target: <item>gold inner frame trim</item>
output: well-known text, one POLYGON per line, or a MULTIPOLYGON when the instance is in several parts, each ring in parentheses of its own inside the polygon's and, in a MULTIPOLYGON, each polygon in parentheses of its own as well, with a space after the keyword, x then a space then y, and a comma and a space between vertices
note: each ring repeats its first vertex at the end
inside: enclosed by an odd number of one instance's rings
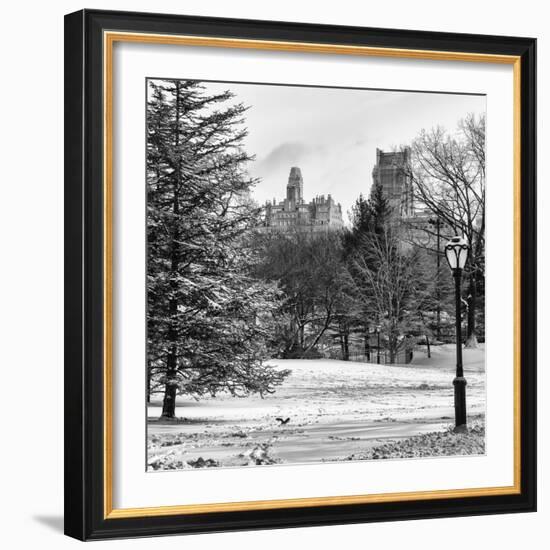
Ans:
POLYGON ((521 204, 521 108, 521 65, 519 56, 374 47, 242 39, 105 31, 103 36, 104 110, 104 291, 104 519, 165 516, 204 513, 326 506, 504 495, 521 494, 520 373, 521 335, 520 331, 521 309, 520 278, 521 256, 520 240, 521 204), (508 64, 513 65, 514 179, 514 403, 513 435, 514 447, 514 484, 509 486, 338 496, 230 502, 137 508, 113 509, 113 447, 112 443, 113 403, 112 379, 113 375, 112 347, 113 313, 112 301, 113 283, 113 140, 113 46, 117 42, 246 49, 326 54, 384 57, 444 61, 508 64))

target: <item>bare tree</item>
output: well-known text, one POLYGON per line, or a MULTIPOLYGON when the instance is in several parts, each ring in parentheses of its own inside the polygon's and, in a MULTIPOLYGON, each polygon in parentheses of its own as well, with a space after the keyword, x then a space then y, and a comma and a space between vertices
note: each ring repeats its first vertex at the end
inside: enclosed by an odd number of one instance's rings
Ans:
POLYGON ((398 352, 407 345, 411 327, 415 324, 430 292, 429 283, 419 270, 422 264, 418 261, 418 250, 404 250, 400 245, 398 231, 392 224, 388 224, 378 232, 364 235, 351 261, 350 270, 353 274, 352 279, 356 295, 364 304, 365 308, 373 312, 387 339, 387 345, 390 356, 390 364, 395 362, 398 352))
POLYGON ((336 232, 313 232, 298 230, 290 232, 258 235, 257 244, 262 261, 257 268, 257 275, 269 281, 277 282, 284 296, 284 301, 275 317, 277 327, 274 344, 282 356, 306 355, 313 352, 329 329, 336 322, 340 304, 343 300, 341 248, 340 235, 336 232))
POLYGON ((427 131, 423 130, 413 142, 411 148, 411 164, 405 167, 412 182, 416 202, 433 213, 450 232, 465 236, 470 244, 471 250, 466 270, 466 275, 468 279, 467 292, 468 329, 466 343, 466 347, 477 347, 476 326, 476 315, 479 305, 479 291, 483 284, 485 265, 485 117, 471 114, 459 122, 456 132, 452 134, 440 127, 427 131))

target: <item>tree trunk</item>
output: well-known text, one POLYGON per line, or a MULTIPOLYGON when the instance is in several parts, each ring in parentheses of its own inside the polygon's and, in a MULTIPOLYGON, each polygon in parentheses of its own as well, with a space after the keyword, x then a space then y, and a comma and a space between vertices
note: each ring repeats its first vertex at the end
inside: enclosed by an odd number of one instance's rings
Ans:
MULTIPOLYGON (((177 319, 177 300, 172 298, 169 302, 169 317, 171 321, 167 335, 167 340, 170 344, 170 351, 167 358, 166 369, 166 380, 162 416, 164 418, 175 418, 175 409, 177 389, 177 331, 174 326, 177 319)), ((176 294, 177 290, 177 286, 176 277, 178 270, 177 231, 175 231, 174 240, 172 247, 171 270, 171 285, 173 293, 176 294)), ((179 210, 177 198, 174 198, 174 212, 177 216, 179 210)))
MULTIPOLYGON (((178 389, 177 378, 176 347, 174 343, 166 361, 166 382, 164 388, 164 398, 162 404, 162 413, 161 418, 174 418, 176 415, 176 397, 178 389)), ((173 331, 170 330, 169 333, 173 331)))
POLYGON ((388 339, 389 361, 390 364, 394 364, 396 359, 397 350, 396 349, 397 345, 396 338, 394 338, 391 334, 388 339))
POLYGON ((427 357, 430 358, 431 358, 431 354, 430 343, 428 335, 427 334, 425 335, 427 350, 427 357))
POLYGON ((161 418, 169 418, 171 419, 175 417, 175 410, 177 389, 177 385, 172 383, 173 384, 166 384, 163 402, 163 408, 161 418))
POLYGON ((469 279, 469 293, 467 301, 468 302, 467 325, 467 335, 465 343, 465 348, 477 348, 476 322, 477 290, 476 272, 470 274, 469 279))
MULTIPOLYGON (((161 418, 174 418, 177 392, 177 341, 178 335, 175 326, 177 321, 178 305, 176 297, 169 300, 168 313, 170 322, 167 334, 167 340, 170 345, 170 351, 167 358, 166 371, 166 380, 162 414, 161 418)), ((171 247, 170 284, 173 296, 176 296, 178 288, 177 277, 179 269, 179 228, 178 224, 179 210, 179 205, 178 194, 181 182, 181 158, 177 165, 177 178, 173 193, 172 209, 175 221, 173 227, 171 247)), ((176 108, 175 145, 176 151, 179 146, 180 138, 180 89, 177 85, 176 92, 176 108)))
POLYGON ((344 353, 343 360, 345 361, 349 361, 349 340, 347 332, 343 334, 343 347, 344 353))
POLYGON ((176 369, 176 354, 175 348, 174 346, 167 359, 167 367, 165 388, 162 413, 161 418, 175 418, 175 410, 177 390, 176 369))
POLYGON ((147 368, 147 391, 146 395, 147 399, 147 403, 149 404, 151 400, 151 371, 149 365, 147 368))
POLYGON ((317 344, 328 328, 329 327, 332 320, 332 316, 329 312, 326 317, 324 325, 312 342, 304 349, 304 353, 306 353, 313 349, 317 344))
POLYGON ((368 324, 365 328, 364 345, 364 351, 365 357, 367 361, 370 361, 371 357, 370 351, 369 330, 368 324))

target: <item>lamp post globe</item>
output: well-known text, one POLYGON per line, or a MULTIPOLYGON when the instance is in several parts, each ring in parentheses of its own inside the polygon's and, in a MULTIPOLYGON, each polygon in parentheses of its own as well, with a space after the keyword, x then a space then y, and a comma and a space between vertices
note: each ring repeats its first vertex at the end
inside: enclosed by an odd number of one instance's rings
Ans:
POLYGON ((469 246, 467 241, 464 237, 456 236, 451 238, 445 246, 445 255, 448 263, 451 270, 464 269, 469 253, 469 246))
POLYGON ((462 303, 461 300, 461 286, 462 272, 464 268, 468 257, 469 247, 467 240, 460 236, 456 236, 451 238, 445 246, 445 255, 455 281, 455 300, 456 322, 456 375, 453 381, 454 391, 455 423, 455 431, 467 431, 466 404, 466 381, 463 370, 462 353, 461 314, 462 303))

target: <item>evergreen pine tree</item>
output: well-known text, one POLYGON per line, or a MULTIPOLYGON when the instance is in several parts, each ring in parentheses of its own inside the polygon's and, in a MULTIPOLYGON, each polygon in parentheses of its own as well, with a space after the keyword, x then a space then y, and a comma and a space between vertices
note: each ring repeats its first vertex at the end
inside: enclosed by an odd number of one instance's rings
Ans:
POLYGON ((274 287, 251 277, 250 267, 254 260, 253 253, 247 242, 247 233, 256 226, 260 214, 247 197, 255 182, 246 176, 245 164, 252 159, 241 148, 247 131, 241 126, 246 108, 241 104, 228 104, 233 97, 229 91, 209 96, 198 82, 184 80, 149 81, 149 97, 147 115, 147 238, 148 242, 147 297, 148 364, 150 381, 164 391, 163 417, 174 417, 176 394, 197 396, 227 391, 235 395, 272 392, 287 373, 276 371, 264 363, 266 357, 267 323, 270 311, 277 305, 277 292, 274 287))
POLYGON ((369 220, 366 230, 377 235, 383 234, 387 225, 391 222, 391 218, 393 214, 393 210, 387 198, 384 193, 382 185, 378 181, 375 185, 371 193, 371 196, 368 202, 369 220))

